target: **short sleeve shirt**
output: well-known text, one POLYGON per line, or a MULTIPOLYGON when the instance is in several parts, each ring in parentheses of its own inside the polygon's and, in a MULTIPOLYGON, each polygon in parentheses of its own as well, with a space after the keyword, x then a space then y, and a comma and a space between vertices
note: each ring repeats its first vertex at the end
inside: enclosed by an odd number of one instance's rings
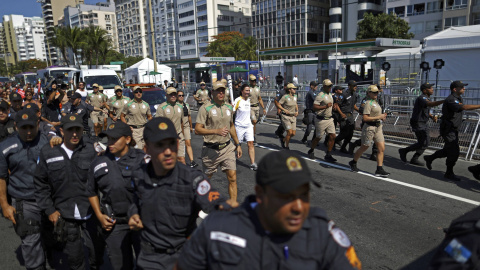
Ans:
POLYGON ((374 117, 378 116, 382 114, 382 109, 378 102, 375 100, 371 99, 366 101, 363 113, 365 115, 369 115, 370 117, 374 117))
POLYGON ((343 92, 342 97, 343 97, 341 102, 339 103, 340 109, 342 112, 343 113, 353 113, 354 109, 355 106, 357 102, 358 96, 355 92, 351 92, 348 90, 347 90, 343 92))
POLYGON ((97 92, 96 94, 94 93, 89 94, 86 99, 86 101, 90 103, 93 106, 99 108, 103 107, 103 104, 108 101, 106 100, 108 99, 107 96, 101 93, 97 92))
POLYGON ((297 95, 292 96, 289 94, 287 94, 282 97, 279 102, 282 106, 284 109, 288 110, 290 115, 292 115, 298 111, 296 111, 297 103, 297 95))
POLYGON ((205 102, 208 98, 208 91, 207 89, 201 90, 203 89, 198 89, 196 93, 197 98, 198 98, 203 102, 205 102))
POLYGON ((281 89, 283 90, 277 91, 277 92, 275 100, 278 102, 279 102, 282 97, 286 94, 285 91, 286 90, 281 89))
POLYGON ((114 112, 114 114, 118 116, 121 114, 124 107, 127 104, 131 101, 130 98, 124 96, 123 95, 121 99, 119 99, 115 96, 111 98, 109 102, 110 110, 114 112))
POLYGON ((250 118, 251 112, 250 101, 249 99, 245 100, 241 97, 239 97, 235 100, 233 109, 236 113, 235 122, 235 126, 238 127, 252 127, 253 125, 250 118))
MULTIPOLYGON (((202 106, 199 110, 196 121, 197 124, 201 124, 207 129, 218 129, 226 127, 228 129, 230 129, 230 125, 233 120, 233 108, 231 105, 227 104, 218 105, 212 102, 211 104, 202 106)), ((204 142, 209 143, 224 143, 230 140, 231 136, 229 133, 227 136, 213 135, 204 135, 204 142)))
POLYGON ((122 112, 123 113, 125 114, 125 117, 128 125, 136 125, 141 126, 146 124, 148 120, 147 119, 147 115, 151 115, 151 113, 150 108, 148 103, 142 100, 141 102, 137 102, 136 100, 133 100, 128 103, 127 104, 122 112))
POLYGON ((456 96, 458 95, 451 94, 446 98, 444 103, 442 107, 442 120, 452 122, 455 128, 459 128, 462 122, 463 116, 463 98, 460 96, 456 96))
POLYGON ((421 94, 415 101, 413 110, 411 120, 417 122, 424 122, 424 123, 428 122, 429 118, 429 109, 427 105, 427 103, 431 101, 430 100, 428 96, 424 94, 421 94))
MULTIPOLYGON (((316 97, 314 103, 314 105, 318 105, 323 106, 327 105, 328 103, 332 103, 333 105, 333 98, 331 93, 326 93, 322 91, 316 97)), ((326 118, 330 118, 332 115, 332 107, 330 107, 325 109, 317 111, 316 113, 318 116, 322 116, 326 118)))
POLYGON ((173 123, 175 127, 177 134, 181 133, 182 131, 183 106, 177 103, 172 106, 169 102, 164 102, 158 106, 156 117, 165 117, 171 120, 173 123))
POLYGON ((255 105, 259 103, 260 95, 261 95, 260 90, 261 89, 257 86, 250 88, 250 99, 251 105, 255 105))

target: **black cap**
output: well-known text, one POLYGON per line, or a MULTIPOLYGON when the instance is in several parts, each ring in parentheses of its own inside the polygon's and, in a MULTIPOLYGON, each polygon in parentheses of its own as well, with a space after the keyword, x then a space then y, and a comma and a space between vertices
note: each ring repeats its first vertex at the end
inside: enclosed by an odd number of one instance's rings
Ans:
POLYGON ((109 125, 107 130, 100 133, 98 137, 102 137, 109 136, 115 138, 119 138, 123 136, 132 136, 132 130, 126 123, 119 121, 116 122, 109 125))
POLYGON ((15 92, 14 92, 10 94, 10 101, 21 101, 22 99, 21 95, 15 92))
POLYGON ((420 88, 421 90, 422 91, 426 89, 428 89, 434 86, 436 84, 424 83, 423 83, 420 88))
POLYGON ((67 91, 66 95, 67 95, 68 98, 72 98, 73 94, 73 91, 67 91))
POLYGON ((67 114, 61 118, 61 127, 66 130, 72 127, 81 127, 83 128, 82 118, 79 115, 75 114, 67 114))
POLYGON ((26 125, 36 126, 38 123, 38 117, 36 113, 33 110, 29 109, 23 109, 16 113, 15 118, 15 122, 18 128, 26 125))
POLYGON ((350 80, 348 83, 349 86, 356 86, 359 84, 354 80, 350 80))
POLYGON ((9 105, 5 100, 1 100, 0 103, 0 109, 8 110, 9 109, 9 105))
POLYGON ((38 111, 39 113, 40 109, 38 105, 34 103, 30 103, 26 104, 24 107, 23 105, 23 109, 33 110, 33 111, 37 113, 38 111))
POLYGON ((60 87, 62 90, 69 88, 68 87, 68 85, 64 83, 62 83, 60 87))
POLYGON ((175 127, 173 123, 170 119, 163 117, 155 117, 146 124, 143 134, 144 140, 155 143, 165 139, 169 139, 172 138, 177 139, 178 137, 175 127))
POLYGON ((316 86, 319 84, 317 82, 313 81, 311 81, 310 84, 310 86, 316 86))
POLYGON ((338 85, 334 87, 333 90, 334 91, 339 90, 343 90, 346 89, 342 86, 338 86, 338 85))
POLYGON ((309 169, 305 160, 293 151, 283 150, 284 151, 271 152, 262 158, 259 163, 256 175, 256 184, 264 186, 270 186, 280 193, 290 193, 302 185, 311 182, 320 188, 320 184, 313 180, 309 169))
POLYGON ((77 92, 76 92, 72 94, 71 99, 75 99, 82 98, 81 94, 77 92))
POLYGON ((450 86, 450 89, 453 90, 455 88, 463 88, 464 86, 468 86, 468 84, 466 84, 461 81, 453 81, 450 86))

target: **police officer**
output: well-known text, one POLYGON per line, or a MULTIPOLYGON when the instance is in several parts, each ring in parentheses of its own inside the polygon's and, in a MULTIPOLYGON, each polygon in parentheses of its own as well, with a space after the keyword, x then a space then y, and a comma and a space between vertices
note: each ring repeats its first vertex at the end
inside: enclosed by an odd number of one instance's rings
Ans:
POLYGON ((15 92, 14 92, 10 94, 10 100, 11 104, 10 109, 10 117, 15 120, 15 116, 17 112, 21 110, 22 106, 23 99, 22 99, 21 95, 15 92))
POLYGON ((61 135, 56 129, 56 128, 44 121, 40 120, 41 115, 40 108, 34 103, 29 103, 22 108, 32 110, 37 116, 39 120, 38 127, 40 133, 46 136, 50 139, 56 136, 57 138, 61 140, 61 135))
POLYGON ((277 89, 279 89, 280 90, 282 85, 284 81, 284 77, 281 74, 281 72, 278 72, 278 75, 275 77, 277 89))
POLYGON ((274 100, 274 103, 277 109, 277 114, 280 120, 279 126, 278 126, 276 132, 275 130, 275 135, 278 137, 282 148, 285 148, 284 142, 284 138, 285 138, 283 134, 285 131, 284 124, 283 126, 281 115, 281 111, 279 107, 279 102, 282 97, 286 94, 286 90, 288 83, 285 83, 284 87, 283 89, 279 91, 277 88, 277 91, 276 96, 274 100))
MULTIPOLYGON (((260 89, 257 85, 257 83, 255 75, 251 74, 249 77, 250 87, 251 117, 252 123, 254 127, 254 137, 256 133, 256 125, 259 119, 260 119, 260 115, 259 113, 260 109, 257 107, 261 106, 263 110, 263 115, 266 115, 266 112, 265 107, 263 101, 261 97, 261 93, 260 89)), ((255 146, 257 144, 256 142, 256 138, 255 136, 254 142, 255 146)))
POLYGON ((314 134, 312 140, 316 137, 315 122, 315 113, 313 109, 313 104, 315 99, 317 95, 316 91, 318 86, 318 82, 312 81, 310 83, 310 89, 307 93, 305 97, 305 109, 304 111, 305 117, 307 121, 307 127, 305 131, 305 133, 301 141, 302 143, 307 144, 308 140, 308 136, 310 135, 312 129, 314 129, 314 134))
POLYGON ((0 142, 1 142, 14 133, 15 131, 14 119, 10 118, 9 115, 9 105, 5 100, 1 100, 0 103, 0 142))
POLYGON ((102 93, 99 92, 99 85, 95 83, 94 83, 92 87, 93 87, 93 92, 88 95, 86 99, 86 103, 98 108, 103 109, 99 111, 93 111, 90 113, 90 117, 92 120, 94 127, 95 136, 98 136, 102 129, 103 124, 105 116, 104 110, 106 107, 106 103, 108 99, 107 96, 102 93))
POLYGON ((137 269, 172 269, 178 257, 178 253, 187 239, 196 227, 196 218, 201 210, 208 213, 218 207, 228 207, 218 191, 214 189, 208 179, 201 171, 193 169, 183 164, 177 162, 178 134, 173 124, 169 119, 162 117, 156 117, 147 123, 144 130, 145 145, 146 153, 151 156, 151 162, 143 163, 132 172, 132 180, 135 188, 134 201, 128 212, 130 228, 136 230, 142 229, 141 234, 141 252, 137 259, 137 269))
POLYGON ((293 83, 287 84, 287 93, 280 99, 279 104, 279 109, 281 110, 281 114, 282 122, 287 133, 287 134, 284 140, 284 148, 289 150, 289 144, 291 137, 295 136, 296 130, 296 118, 298 115, 298 110, 297 97, 296 93, 297 87, 293 83))
POLYGON ((458 140, 458 130, 462 123, 463 119, 463 111, 480 109, 480 105, 464 105, 462 96, 465 91, 465 86, 469 85, 459 81, 453 81, 450 86, 451 94, 446 98, 442 107, 442 114, 440 128, 440 134, 444 141, 444 145, 442 149, 437 151, 431 155, 424 156, 427 168, 431 170, 433 161, 438 158, 442 158, 446 157, 446 172, 444 177, 450 180, 457 181, 461 180, 454 174, 453 169, 459 156, 460 150, 458 140))
POLYGON ((191 115, 191 110, 189 104, 185 102, 185 92, 182 90, 178 90, 177 95, 177 102, 182 106, 183 110, 182 116, 183 128, 183 134, 185 139, 185 143, 186 153, 188 156, 190 160, 190 167, 194 168, 198 166, 198 164, 194 161, 193 150, 191 144, 191 132, 193 129, 191 115))
MULTIPOLYGON (((333 92, 332 97, 333 99, 332 116, 334 123, 334 127, 336 131, 337 125, 340 121, 342 117, 340 112, 339 105, 343 100, 343 93, 344 87, 340 86, 334 86, 332 90, 333 92)), ((329 136, 325 136, 324 143, 324 145, 327 149, 328 147, 329 136)), ((336 146, 334 142, 333 148, 331 149, 336 150, 336 146)), ((335 137, 335 142, 337 142, 336 139, 335 137)))
POLYGON ((206 102, 210 100, 209 96, 209 92, 206 88, 206 86, 205 82, 202 81, 200 84, 200 89, 198 89, 193 97, 197 102, 197 104, 198 108, 199 108, 205 104, 206 102))
POLYGON ((158 106, 158 108, 155 117, 165 117, 169 119, 173 122, 179 138, 179 144, 178 148, 177 157, 178 161, 185 164, 185 138, 183 134, 184 123, 183 122, 183 113, 184 115, 183 106, 177 102, 177 90, 171 86, 166 89, 166 101, 158 106))
POLYGON ((131 101, 129 97, 123 95, 123 91, 121 86, 117 85, 116 85, 114 89, 115 89, 115 95, 109 99, 108 103, 110 104, 109 107, 109 116, 112 120, 113 122, 117 122, 120 118, 122 110, 126 104, 127 104, 131 101))
MULTIPOLYGON (((103 117, 103 129, 101 130, 105 130, 107 129, 108 119, 107 121, 108 116, 109 108, 110 110, 109 105, 108 98, 105 94, 105 96, 107 100, 104 105, 104 107, 102 111, 103 117)), ((99 88, 99 92, 102 94, 104 94, 104 90, 103 86, 100 85, 99 88)))
POLYGON ((90 269, 98 269, 102 263, 104 242, 100 238, 97 229, 97 222, 95 218, 91 218, 92 213, 85 188, 87 183, 88 171, 91 162, 97 155, 92 143, 88 140, 83 139, 83 126, 82 119, 76 114, 68 114, 61 119, 61 129, 64 139, 63 143, 54 147, 45 146, 41 149, 37 167, 35 171, 35 198, 38 205, 46 214, 50 222, 56 226, 57 235, 60 242, 63 253, 67 255, 68 262, 70 269, 85 269, 85 260, 84 243, 88 249, 90 269))
POLYGON ((140 242, 138 233, 129 229, 128 222, 128 210, 133 201, 133 189, 131 185, 131 178, 134 167, 141 164, 145 155, 142 150, 134 148, 135 143, 132 137, 132 131, 128 125, 120 121, 110 125, 106 131, 99 133, 101 137, 108 137, 108 147, 105 153, 95 158, 91 164, 88 174, 88 181, 87 190, 91 206, 104 231, 103 234, 107 245, 108 253, 113 269, 134 269, 133 249, 138 258, 140 247, 140 242), (99 197, 100 192, 102 194, 100 202, 99 197))
POLYGON ((411 119, 410 120, 410 124, 417 138, 417 143, 411 145, 405 148, 399 148, 400 159, 404 162, 407 162, 407 153, 412 151, 416 152, 411 159, 410 164, 421 166, 425 165, 424 163, 418 160, 430 143, 430 137, 428 125, 428 120, 431 119, 435 122, 437 122, 437 117, 430 114, 430 108, 436 106, 443 104, 444 100, 432 102, 429 97, 434 93, 433 84, 425 83, 420 86, 422 93, 415 101, 411 119))
POLYGON ((382 112, 382 107, 377 103, 377 98, 379 90, 376 85, 370 85, 367 90, 368 99, 363 110, 363 121, 365 122, 362 128, 361 142, 362 144, 355 154, 353 160, 349 162, 350 167, 353 172, 358 172, 357 163, 363 153, 369 148, 372 143, 376 144, 378 149, 377 160, 377 168, 375 172, 375 176, 388 177, 390 174, 383 169, 383 163, 385 147, 385 143, 383 134, 382 123, 386 118, 387 114, 382 112))
POLYGON ((340 101, 338 111, 341 117, 340 120, 340 130, 339 134, 335 140, 336 143, 339 143, 343 140, 340 151, 343 153, 349 153, 346 147, 350 142, 353 136, 355 128, 355 120, 353 116, 353 112, 354 110, 358 112, 358 108, 356 105, 358 99, 357 88, 357 84, 354 80, 348 81, 348 89, 345 91, 343 91, 341 103, 340 101))
POLYGON ((51 89, 47 89, 45 96, 46 101, 42 107, 42 120, 56 127, 60 126, 61 110, 60 105, 63 98, 66 93, 61 89, 57 91, 56 84, 54 80, 51 85, 51 89))
POLYGON ((361 269, 361 264, 347 235, 330 220, 323 209, 310 206, 310 181, 319 186, 313 179, 305 161, 296 153, 287 150, 268 154, 260 161, 256 177, 255 195, 248 196, 240 207, 228 212, 218 212, 210 214, 201 224, 184 246, 177 263, 177 269, 214 269, 325 269, 361 269))
POLYGON ((329 162, 334 162, 338 161, 330 154, 333 148, 336 135, 335 132, 335 128, 332 116, 333 99, 331 91, 333 84, 329 79, 325 79, 323 82, 322 92, 317 95, 314 103, 313 108, 316 113, 316 118, 315 123, 316 127, 317 135, 312 141, 310 148, 308 152, 309 158, 314 159, 314 150, 324 134, 329 137, 327 149, 324 159, 329 162))
MULTIPOLYGON (((8 138, 0 144, 0 205, 2 209, 4 217, 12 222, 16 232, 22 240, 21 249, 26 269, 45 269, 45 258, 40 229, 41 228, 42 212, 35 200, 34 195, 35 190, 34 181, 34 175, 41 149, 44 145, 48 145, 48 138, 39 132, 38 121, 38 115, 33 109, 22 109, 17 113, 15 122, 18 132, 17 134, 8 138), (7 200, 7 178, 9 179, 8 184, 8 194, 12 199, 12 204, 10 205, 7 200)), ((57 140, 57 144, 62 142, 57 140)))
POLYGON ((83 126, 83 133, 86 137, 90 138, 91 133, 90 132, 90 127, 88 123, 88 120, 91 112, 95 110, 100 111, 101 109, 97 107, 93 107, 93 106, 87 103, 82 101, 81 95, 76 91, 72 96, 69 102, 63 105, 61 110, 62 118, 71 113, 76 114, 82 120, 83 126))
POLYGON ((212 94, 213 99, 211 103, 200 108, 196 120, 195 134, 204 136, 204 143, 202 149, 202 158, 203 168, 206 175, 211 178, 216 171, 218 166, 226 173, 229 183, 229 191, 230 199, 235 202, 237 201, 236 164, 236 160, 235 151, 237 151, 237 157, 241 158, 242 152, 237 136, 233 120, 233 107, 224 101, 225 86, 220 82, 214 82, 212 94), (230 143, 233 138, 234 144, 230 143))
POLYGON ((133 135, 133 139, 135 140, 138 149, 143 149, 144 145, 143 133, 144 127, 148 120, 152 119, 150 107, 148 103, 142 100, 143 91, 140 87, 136 86, 133 91, 134 95, 134 99, 131 101, 123 108, 121 116, 121 121, 129 125, 132 129, 133 135))

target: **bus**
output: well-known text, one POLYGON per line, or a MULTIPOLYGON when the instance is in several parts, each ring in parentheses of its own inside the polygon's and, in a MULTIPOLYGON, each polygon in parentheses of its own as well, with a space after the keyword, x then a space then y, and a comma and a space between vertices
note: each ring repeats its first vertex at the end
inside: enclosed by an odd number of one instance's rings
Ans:
POLYGON ((37 75, 36 73, 32 72, 25 72, 23 73, 22 73, 15 75, 15 82, 20 84, 22 87, 29 83, 33 85, 34 86, 36 85, 37 75))
POLYGON ((51 78, 55 78, 57 83, 61 83, 68 84, 68 73, 71 71, 76 71, 79 69, 75 68, 65 67, 53 66, 51 66, 44 69, 40 70, 37 71, 37 79, 40 79, 42 87, 45 87, 51 79, 51 78))
POLYGON ((226 79, 228 74, 230 74, 233 80, 243 79, 244 81, 248 81, 249 75, 254 75, 258 78, 259 74, 261 74, 261 64, 257 61, 242 60, 238 61, 234 61, 214 65, 210 65, 211 73, 216 73, 216 78, 219 80, 223 78, 226 79), (228 72, 235 68, 241 68, 249 71, 246 72, 228 72))

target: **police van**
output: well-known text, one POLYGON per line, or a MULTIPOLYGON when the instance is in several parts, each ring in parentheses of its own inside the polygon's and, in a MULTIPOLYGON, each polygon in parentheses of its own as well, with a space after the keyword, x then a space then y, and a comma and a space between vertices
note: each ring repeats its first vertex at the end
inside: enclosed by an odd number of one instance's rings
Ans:
POLYGON ((121 82, 117 74, 114 70, 106 69, 89 69, 85 70, 81 70, 73 71, 68 74, 69 80, 73 80, 73 82, 76 86, 80 82, 85 82, 85 87, 89 95, 93 90, 93 85, 95 83, 104 88, 104 94, 111 98, 115 93, 114 88, 117 84, 121 86, 121 82))

